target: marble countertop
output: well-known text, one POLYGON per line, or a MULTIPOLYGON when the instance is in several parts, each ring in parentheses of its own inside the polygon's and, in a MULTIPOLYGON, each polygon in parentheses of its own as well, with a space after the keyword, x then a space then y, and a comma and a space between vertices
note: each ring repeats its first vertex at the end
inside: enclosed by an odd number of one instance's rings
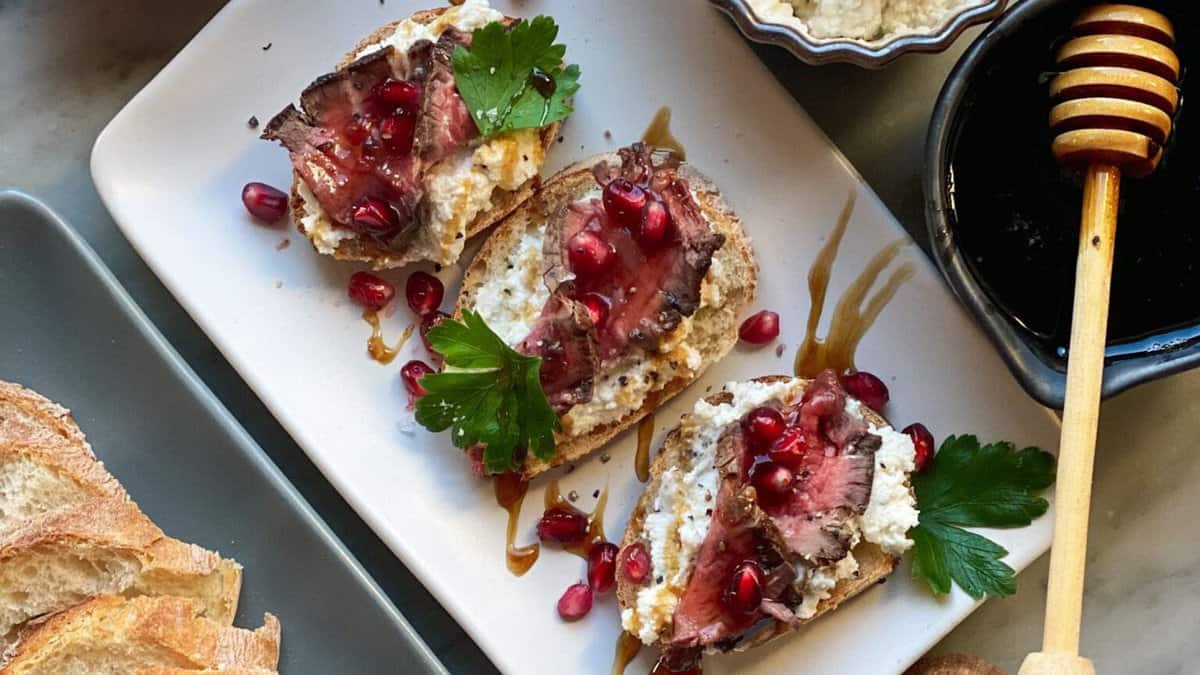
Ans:
MULTIPOLYGON (((107 122, 217 11, 224 0, 192 0, 182 3, 153 0, 0 0, 0 137, 0 187, 18 188, 44 200, 81 232, 155 324, 348 545, 452 672, 490 672, 486 658, 337 494, 129 246, 98 199, 87 163, 94 138, 107 122)), ((1097 457, 1082 649, 1102 672, 1186 673, 1200 652, 1194 635, 1200 620, 1200 556, 1196 524, 1200 504, 1200 456, 1193 436, 1200 428, 1200 371, 1141 386, 1104 404, 1097 457)), ((756 47, 762 60, 820 124, 918 241, 925 242, 919 175, 928 116, 943 78, 976 31, 971 31, 944 55, 907 55, 883 72, 870 72, 847 66, 805 67, 779 49, 756 47)), ((1048 561, 1044 557, 1021 575, 1017 596, 987 603, 939 644, 934 652, 966 652, 992 660, 1013 673, 1026 653, 1039 647, 1048 561)))

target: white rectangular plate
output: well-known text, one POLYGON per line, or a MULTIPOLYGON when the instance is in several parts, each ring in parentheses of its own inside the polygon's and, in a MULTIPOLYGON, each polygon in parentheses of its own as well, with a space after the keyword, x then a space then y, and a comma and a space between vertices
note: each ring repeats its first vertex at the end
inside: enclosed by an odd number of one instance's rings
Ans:
MULTIPOLYGON (((363 354, 367 329, 344 291, 353 267, 317 256, 295 232, 252 224, 239 201, 240 186, 252 179, 286 187, 291 172, 285 152, 246 127, 251 114, 264 122, 373 28, 422 7, 418 1, 336 3, 316 0, 242 0, 231 2, 105 129, 94 147, 92 170, 99 193, 132 244, 344 496, 458 620, 502 670, 515 673, 608 672, 619 625, 614 599, 603 597, 586 620, 566 625, 553 610, 560 591, 584 575, 584 563, 573 556, 548 551, 525 578, 510 576, 503 563, 504 514, 446 439, 413 430, 397 370, 412 355, 425 358, 415 338, 391 368, 375 364, 363 354), (277 251, 281 237, 296 244, 277 251)), ((738 349, 658 414, 659 438, 709 385, 787 370, 809 306, 804 274, 850 192, 858 192, 858 205, 834 272, 830 298, 837 298, 871 255, 904 231, 719 13, 698 2, 624 0, 611 2, 527 0, 496 5, 510 15, 554 14, 571 60, 581 65, 584 83, 562 141, 553 147, 545 172, 636 138, 661 104, 674 108, 673 126, 695 164, 720 185, 756 241, 761 271, 760 305, 781 312, 787 352, 738 349)), ((918 267, 860 346, 858 363, 887 377, 894 400, 887 413, 900 426, 920 419, 940 436, 966 432, 1052 448, 1056 435, 1054 420, 1020 391, 984 338, 944 287, 935 270, 914 247, 904 254, 918 267)), ((962 592, 937 600, 908 578, 906 565, 892 579, 796 636, 755 652, 710 659, 705 672, 883 673, 902 670, 975 606, 962 592)), ((562 481, 589 509, 594 489, 610 486, 609 535, 617 536, 641 488, 632 473, 634 435, 626 433, 607 449, 612 461, 585 461, 562 481)), ((1047 549, 1051 520, 1044 518, 1030 528, 993 533, 1019 569, 1047 549)), ((540 482, 523 509, 520 540, 530 540, 540 501, 540 482)), ((411 318, 403 307, 384 322, 389 337, 397 335, 411 318)), ((647 654, 629 672, 647 672, 647 654)), ((453 283, 460 270, 446 269, 440 276, 453 283)), ((401 283, 405 272, 386 275, 401 283)))

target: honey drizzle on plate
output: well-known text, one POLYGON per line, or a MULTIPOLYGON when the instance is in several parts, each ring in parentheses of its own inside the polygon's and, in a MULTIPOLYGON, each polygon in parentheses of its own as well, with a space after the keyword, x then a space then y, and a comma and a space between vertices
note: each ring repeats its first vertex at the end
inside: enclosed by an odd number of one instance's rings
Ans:
POLYGON ((673 134, 670 128, 671 112, 669 106, 662 106, 658 110, 641 136, 641 140, 648 145, 671 150, 682 160, 686 159, 686 152, 684 146, 673 134))
POLYGON ((654 431, 655 414, 649 413, 638 424, 638 444, 635 459, 635 470, 638 480, 643 483, 647 482, 649 478, 650 452, 654 431))
POLYGON ((390 364, 412 335, 414 328, 413 323, 407 326, 394 346, 389 347, 383 339, 380 319, 377 311, 368 309, 363 312, 363 319, 373 328, 367 343, 367 350, 370 357, 381 364, 390 364))
MULTIPOLYGON (((587 560, 589 551, 593 545, 607 541, 604 530, 604 516, 608 495, 608 488, 605 487, 598 498, 592 512, 588 515, 588 530, 586 535, 579 543, 562 546, 563 550, 587 560)), ((547 485, 544 495, 544 506, 547 510, 553 508, 562 508, 582 513, 566 498, 562 495, 559 486, 558 479, 552 481, 547 485)))
POLYGON ((528 483, 517 472, 498 475, 493 481, 497 504, 506 510, 508 515, 506 535, 506 559, 508 570, 517 576, 525 575, 539 557, 540 545, 536 542, 529 545, 519 547, 514 544, 521 507, 528 488, 528 483))
POLYGON ((623 675, 627 667, 638 654, 642 648, 642 643, 637 637, 626 631, 622 631, 618 637, 615 649, 614 660, 610 675, 623 675))
POLYGON ((794 372, 796 376, 811 377, 828 367, 840 373, 855 368, 855 352, 860 341, 902 284, 914 275, 916 266, 910 261, 896 268, 880 289, 868 299, 867 297, 880 275, 909 243, 906 239, 897 240, 887 245, 875 255, 841 297, 834 311, 827 336, 822 340, 816 334, 824 307, 833 264, 854 208, 855 195, 851 193, 828 240, 818 253, 807 277, 811 302, 805 337, 795 357, 794 372))

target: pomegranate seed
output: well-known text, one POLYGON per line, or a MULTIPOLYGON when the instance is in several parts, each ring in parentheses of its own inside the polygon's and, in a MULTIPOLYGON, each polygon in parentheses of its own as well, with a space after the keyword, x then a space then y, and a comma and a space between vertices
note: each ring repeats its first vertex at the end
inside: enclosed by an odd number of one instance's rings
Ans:
POLYGON ((733 612, 743 615, 751 615, 759 609, 762 599, 762 587, 763 573, 758 564, 752 561, 744 561, 736 567, 723 596, 724 604, 733 612))
POLYGON ((609 182, 603 190, 602 199, 606 212, 613 221, 622 226, 632 229, 638 226, 642 219, 643 208, 647 203, 647 194, 643 188, 623 178, 618 178, 609 182))
POLYGON ((881 379, 870 373, 863 371, 856 371, 842 376, 841 383, 846 392, 872 409, 880 412, 891 398, 887 387, 881 379))
POLYGON ((438 278, 425 272, 419 271, 410 275, 406 282, 405 291, 407 304, 413 312, 422 317, 437 310, 441 304, 444 296, 444 286, 438 278))
POLYGON ((410 153, 413 145, 415 126, 415 116, 401 113, 389 115, 380 122, 379 129, 380 137, 384 146, 393 151, 406 155, 410 153))
POLYGON ((597 293, 588 293, 583 297, 582 301, 594 326, 598 327, 602 325, 607 318, 610 307, 610 303, 607 298, 597 293))
POLYGON ((251 182, 244 185, 241 196, 244 206, 254 217, 272 224, 287 215, 288 205, 288 195, 280 190, 260 182, 251 182))
POLYGON ((779 314, 768 310, 763 310, 746 319, 739 328, 739 337, 746 342, 757 345, 765 344, 775 339, 779 334, 779 314))
POLYGON ((616 252, 612 245, 604 241, 595 233, 584 231, 573 236, 568 244, 568 257, 572 271, 582 276, 588 276, 605 272, 615 261, 616 252))
POLYGON ((376 86, 374 93, 380 103, 386 108, 400 108, 410 113, 416 112, 418 106, 421 90, 415 82, 394 80, 390 79, 376 86))
POLYGON ((661 201, 653 200, 646 204, 640 228, 638 233, 640 241, 645 245, 651 246, 659 244, 666 239, 671 226, 670 215, 665 205, 661 201))
POLYGON ((640 584, 648 577, 651 567, 651 560, 643 544, 636 542, 626 547, 622 552, 623 559, 622 573, 627 581, 636 584, 640 584))
POLYGON ((588 583, 598 593, 605 593, 611 589, 615 582, 616 559, 618 554, 618 548, 615 544, 608 542, 604 542, 592 545, 588 557, 588 583))
POLYGON ((777 503, 786 499, 791 492, 794 482, 794 474, 789 468, 771 461, 767 461, 756 465, 750 470, 751 481, 756 490, 759 500, 768 503, 777 503))
POLYGON ((568 587, 557 603, 557 610, 560 617, 567 621, 575 621, 584 617, 590 612, 593 602, 593 591, 586 583, 577 583, 568 587))
POLYGON ((398 229, 398 220, 395 210, 385 201, 376 197, 363 196, 354 204, 352 215, 352 224, 367 234, 378 236, 390 233, 398 229))
POLYGON ((366 308, 372 310, 380 310, 393 300, 395 290, 391 283, 370 273, 364 272, 356 272, 350 278, 348 288, 349 297, 366 308))
POLYGON ((902 433, 908 435, 914 444, 915 452, 915 472, 922 472, 929 464, 934 455, 935 441, 930 431, 921 423, 913 423, 903 429, 902 433))
POLYGON ((431 352, 435 351, 429 341, 428 336, 429 330, 441 323, 445 319, 449 318, 449 315, 440 311, 435 311, 423 314, 419 327, 419 332, 422 340, 427 350, 431 352))
POLYGON ((787 467, 793 470, 798 470, 803 461, 805 448, 803 431, 798 427, 792 427, 785 430, 781 436, 773 443, 768 455, 773 462, 787 467))
POLYGON ((753 441, 766 444, 773 442, 783 434, 786 428, 786 423, 782 415, 778 410, 768 407, 759 407, 749 412, 742 420, 743 428, 753 441))
POLYGON ((537 525, 538 538, 544 541, 555 541, 559 543, 568 545, 578 543, 586 537, 588 529, 588 520, 585 515, 575 510, 561 507, 553 507, 546 510, 537 525))
POLYGON ((433 368, 427 364, 419 360, 410 360, 401 369, 401 375, 407 390, 413 397, 421 397, 426 395, 427 391, 421 386, 420 381, 424 376, 434 372, 433 368))

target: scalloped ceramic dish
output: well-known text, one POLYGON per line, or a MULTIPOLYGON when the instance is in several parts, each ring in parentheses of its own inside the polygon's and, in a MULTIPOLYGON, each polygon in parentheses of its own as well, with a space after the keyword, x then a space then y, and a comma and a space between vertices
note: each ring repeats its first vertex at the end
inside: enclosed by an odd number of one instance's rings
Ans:
POLYGON ((804 34, 790 26, 764 20, 757 15, 746 0, 709 0, 713 5, 728 15, 749 40, 783 47, 804 63, 811 65, 821 65, 833 63, 849 63, 868 69, 880 69, 903 54, 911 52, 939 52, 944 50, 968 27, 994 19, 1004 12, 1007 0, 994 0, 959 10, 937 32, 902 34, 884 42, 854 40, 850 39, 818 40, 804 34))

